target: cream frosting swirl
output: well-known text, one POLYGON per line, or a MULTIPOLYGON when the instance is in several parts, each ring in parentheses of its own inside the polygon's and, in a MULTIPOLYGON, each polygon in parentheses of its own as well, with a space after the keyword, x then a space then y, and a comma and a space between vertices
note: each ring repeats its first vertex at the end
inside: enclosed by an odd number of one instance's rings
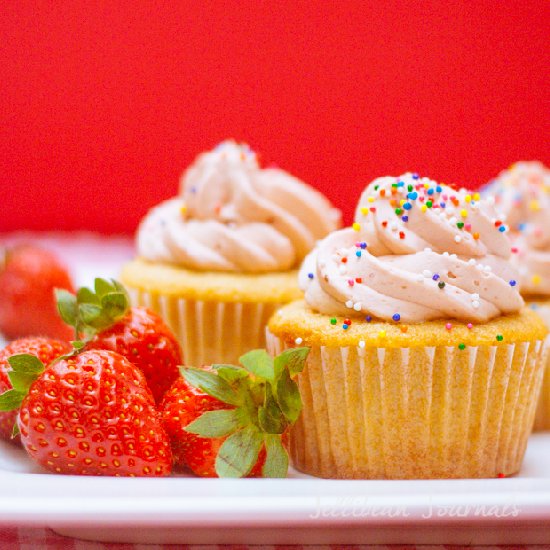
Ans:
POLYGON ((516 163, 503 172, 485 188, 485 193, 494 195, 496 207, 510 227, 514 249, 512 260, 520 271, 520 290, 526 294, 550 295, 550 170, 538 161, 516 163))
POLYGON ((167 201, 152 209, 142 222, 138 231, 137 243, 139 255, 149 260, 170 263, 197 270, 248 272, 284 271, 296 267, 313 247, 316 241, 340 226, 341 213, 319 192, 281 169, 260 167, 256 156, 247 145, 240 145, 232 141, 225 141, 212 151, 201 154, 183 175, 180 186, 180 196, 167 201))
POLYGON ((459 191, 414 174, 406 174, 399 177, 380 178, 371 183, 362 194, 352 227, 336 231, 321 241, 303 263, 300 273, 300 283, 309 306, 325 314, 366 315, 389 321, 419 322, 434 319, 451 318, 474 322, 484 322, 501 314, 518 311, 524 305, 516 284, 518 273, 509 262, 510 244, 505 234, 507 227, 499 222, 493 206, 481 200, 478 194, 459 191))

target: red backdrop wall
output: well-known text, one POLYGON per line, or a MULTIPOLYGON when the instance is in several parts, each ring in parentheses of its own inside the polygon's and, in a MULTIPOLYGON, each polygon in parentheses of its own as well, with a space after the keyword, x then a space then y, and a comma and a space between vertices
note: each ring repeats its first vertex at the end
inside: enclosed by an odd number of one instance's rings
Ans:
POLYGON ((131 232, 149 207, 175 193, 179 175, 196 154, 228 136, 247 141, 269 161, 273 161, 324 191, 349 216, 360 191, 373 177, 411 170, 445 181, 477 186, 517 159, 548 159, 549 54, 547 46, 550 5, 547 1, 299 2, 23 2, 4 2, 0 10, 0 230, 89 228, 106 232, 131 232))

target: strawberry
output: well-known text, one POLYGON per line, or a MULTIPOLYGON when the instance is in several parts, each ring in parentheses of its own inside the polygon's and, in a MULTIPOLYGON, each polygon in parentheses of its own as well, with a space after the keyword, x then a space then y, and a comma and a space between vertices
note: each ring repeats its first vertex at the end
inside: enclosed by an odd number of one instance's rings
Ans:
POLYGON ((66 269, 53 253, 32 245, 20 245, 0 253, 0 331, 9 339, 39 335, 68 341, 71 337, 71 331, 61 320, 57 311, 54 296, 54 288, 73 289, 70 277, 66 269))
POLYGON ((64 474, 130 476, 165 476, 171 471, 171 454, 169 442, 154 403, 153 397, 140 370, 119 354, 104 350, 76 351, 49 365, 47 369, 37 357, 27 354, 11 356, 8 360, 13 370, 8 373, 14 389, 0 395, 0 410, 20 409, 18 423, 22 444, 32 459, 50 471, 64 474))
POLYGON ((309 352, 309 348, 295 348, 284 352, 273 359, 265 350, 254 350, 242 356, 239 360, 242 366, 224 365, 214 365, 210 368, 181 368, 183 378, 177 380, 165 395, 160 408, 164 425, 172 444, 174 461, 177 466, 188 468, 197 475, 205 477, 285 477, 288 469, 288 455, 284 446, 289 428, 298 418, 301 411, 301 400, 297 385, 292 377, 302 371, 309 352))
MULTIPOLYGON (((9 372, 11 368, 8 361, 11 356, 21 354, 29 354, 34 356, 47 365, 61 355, 70 351, 71 347, 68 343, 44 338, 28 338, 17 340, 12 342, 0 352, 0 394, 13 388, 9 378, 9 372)), ((17 415, 17 410, 7 412, 0 412, 0 437, 9 440, 13 440, 12 435, 17 415)))
POLYGON ((109 281, 99 278, 95 280, 94 291, 81 287, 76 296, 66 291, 57 291, 59 311, 62 317, 68 324, 74 327, 77 341, 83 335, 87 343, 86 349, 103 349, 117 352, 142 370, 155 399, 158 403, 166 391, 179 376, 178 366, 183 362, 179 343, 169 328, 159 316, 146 308, 131 307, 128 295, 123 286, 116 281, 109 281))

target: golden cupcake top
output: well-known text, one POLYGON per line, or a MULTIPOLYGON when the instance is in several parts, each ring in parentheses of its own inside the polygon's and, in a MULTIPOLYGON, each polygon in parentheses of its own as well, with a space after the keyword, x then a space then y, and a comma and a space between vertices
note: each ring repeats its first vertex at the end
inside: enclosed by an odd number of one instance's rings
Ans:
POLYGON ((478 323, 519 310, 524 305, 517 286, 518 271, 509 263, 510 243, 506 235, 508 228, 498 216, 493 206, 479 196, 463 189, 457 190, 424 177, 409 173, 398 177, 379 178, 367 186, 360 199, 352 227, 334 232, 320 242, 316 248, 306 259, 301 269, 300 278, 307 304, 315 310, 327 314, 369 317, 387 321, 416 323, 434 319, 457 319, 478 323))
POLYGON ((255 153, 246 145, 226 140, 210 152, 202 153, 182 176, 179 196, 163 203, 150 211, 140 225, 137 239, 139 256, 150 261, 167 263, 201 271, 256 273, 288 270, 298 266, 317 240, 339 227, 341 215, 322 194, 297 178, 278 168, 261 168, 255 153))
POLYGON ((337 315, 329 316, 311 310, 303 299, 281 307, 271 318, 268 325, 270 332, 290 345, 340 347, 356 346, 360 348, 401 348, 446 346, 466 351, 470 348, 480 346, 505 345, 543 340, 549 332, 542 318, 529 308, 524 308, 518 312, 501 316, 480 325, 463 321, 433 320, 418 324, 408 324, 402 321, 389 323, 369 316, 365 319, 337 315))

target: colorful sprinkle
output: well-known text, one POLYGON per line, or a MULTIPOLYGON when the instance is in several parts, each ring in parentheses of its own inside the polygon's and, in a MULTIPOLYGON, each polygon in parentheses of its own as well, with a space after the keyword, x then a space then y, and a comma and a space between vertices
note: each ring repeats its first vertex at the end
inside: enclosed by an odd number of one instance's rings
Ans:
POLYGON ((503 335, 499 334, 497 335, 496 336, 496 340, 500 342, 503 341, 503 335))
POLYGON ((472 323, 468 323, 467 326, 467 327, 470 331, 473 327, 473 324, 472 323))
POLYGON ((400 321, 401 316, 400 315, 399 313, 395 313, 394 315, 393 313, 392 319, 396 322, 400 321))
POLYGON ((314 278, 314 274, 310 272, 309 274, 308 272, 308 277, 309 279, 313 279, 314 278))
POLYGON ((369 315, 368 314, 365 318, 366 321, 370 323, 372 321, 372 317, 369 315))
POLYGON ((445 326, 446 330, 450 331, 452 329, 452 325, 451 323, 447 323, 445 326))
POLYGON ((332 325, 336 325, 337 323, 337 319, 335 318, 331 318, 330 320, 330 324, 332 325))
POLYGON ((458 347, 460 350, 464 350, 466 346, 464 343, 460 343, 458 346, 458 347))
POLYGON ((353 230, 359 232, 361 228, 361 224, 356 222, 354 222, 352 226, 353 230))
POLYGON ((444 281, 440 281, 438 284, 438 286, 441 290, 442 289, 445 287, 445 283, 444 281))
POLYGON ((515 279, 514 281, 513 279, 509 281, 509 285, 512 287, 516 286, 517 283, 515 279))
POLYGON ((295 339, 295 343, 298 345, 301 345, 303 343, 303 339, 300 337, 299 337, 295 339))

